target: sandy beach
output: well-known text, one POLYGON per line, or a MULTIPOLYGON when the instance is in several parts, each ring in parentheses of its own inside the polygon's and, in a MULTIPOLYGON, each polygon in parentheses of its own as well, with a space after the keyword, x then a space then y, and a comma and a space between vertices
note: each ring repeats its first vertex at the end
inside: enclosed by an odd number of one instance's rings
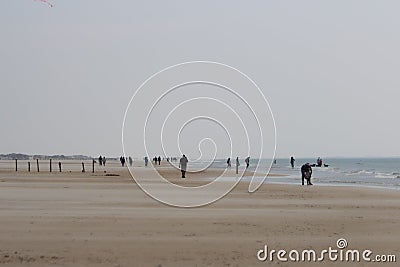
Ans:
POLYGON ((0 267, 227 267, 400 266, 400 144, 399 140, 400 62, 400 1, 74 1, 46 0, 12 1, 0 0, 0 126, 0 267))
MULTIPOLYGON (((301 250, 307 249, 322 250, 331 247, 336 248, 336 242, 340 237, 347 240, 349 249, 372 250, 374 254, 393 254, 400 258, 399 238, 400 230, 400 199, 398 191, 392 190, 350 187, 335 187, 265 184, 256 193, 248 194, 246 183, 241 183, 228 195, 216 203, 200 208, 189 209, 173 208, 157 202, 143 193, 130 177, 128 170, 111 164, 106 171, 99 170, 94 174, 89 172, 35 173, 4 171, 0 173, 0 264, 4 266, 203 266, 317 266, 322 262, 284 262, 276 260, 262 262, 257 259, 257 252, 267 244, 270 249, 301 250), (119 176, 105 176, 112 173, 119 176)), ((327 266, 396 266, 397 263, 335 262, 324 259, 323 264, 327 266)), ((201 178, 215 174, 216 170, 209 170, 188 178, 184 183, 197 184, 202 182, 201 178)), ((164 169, 170 178, 179 181, 179 172, 164 169)), ((143 167, 136 167, 142 176, 149 172, 143 167)))

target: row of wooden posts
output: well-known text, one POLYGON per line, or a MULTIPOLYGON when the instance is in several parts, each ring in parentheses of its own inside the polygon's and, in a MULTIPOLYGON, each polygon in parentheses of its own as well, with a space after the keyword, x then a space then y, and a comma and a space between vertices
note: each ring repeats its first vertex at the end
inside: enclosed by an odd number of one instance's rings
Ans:
MULTIPOLYGON (((95 160, 92 160, 92 173, 96 172, 95 171, 95 160)), ((37 158, 36 161, 37 172, 40 172, 39 161, 37 158)), ((15 159, 15 170, 17 173, 18 169, 18 161, 19 160, 15 159)), ((50 159, 49 162, 49 171, 52 172, 52 159, 50 159)), ((59 172, 62 172, 62 165, 61 161, 58 162, 59 172)), ((32 162, 28 161, 28 172, 32 171, 31 170, 31 163, 32 162)), ((85 165, 83 161, 82 164, 82 172, 85 172, 85 165)))

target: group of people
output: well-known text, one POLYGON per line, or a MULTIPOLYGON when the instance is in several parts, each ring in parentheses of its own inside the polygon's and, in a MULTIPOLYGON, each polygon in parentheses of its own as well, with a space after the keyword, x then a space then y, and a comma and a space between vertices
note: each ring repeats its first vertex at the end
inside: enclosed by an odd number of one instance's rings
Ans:
POLYGON ((124 167, 127 162, 130 164, 128 165, 132 167, 133 165, 133 161, 132 157, 128 156, 130 157, 127 157, 121 156, 119 159, 122 167, 124 167))
MULTIPOLYGON (((250 163, 250 157, 247 157, 245 160, 246 166, 246 170, 249 167, 250 163)), ((231 166, 231 158, 228 158, 227 161, 227 167, 230 168, 231 166)), ((240 166, 239 158, 237 156, 236 161, 236 166, 240 166)))
POLYGON ((159 166, 161 163, 161 157, 159 156, 157 157, 156 155, 153 159, 155 165, 157 165, 157 162, 159 166))
MULTIPOLYGON (((129 165, 132 166, 133 164, 133 159, 131 157, 127 157, 121 156, 119 159, 120 162, 123 168, 125 166, 126 162, 129 162, 129 165)), ((106 166, 106 157, 100 155, 98 158, 98 162, 100 166, 106 166)))
MULTIPOLYGON (((156 156, 152 159, 155 165, 158 165, 156 164, 160 165, 162 160, 166 160, 168 162, 177 161, 177 158, 175 157, 171 157, 161 158, 161 156, 156 156)), ((146 158, 145 156, 145 166, 147 166, 148 160, 147 156, 146 158)))
MULTIPOLYGON (((123 168, 128 160, 129 163, 131 167, 133 164, 133 159, 130 157, 127 158, 123 156, 122 155, 119 159, 119 160, 123 168)), ((98 158, 98 162, 100 166, 106 166, 106 157, 100 155, 98 158)))
MULTIPOLYGON (((307 185, 313 185, 311 182, 312 170, 312 166, 309 162, 301 166, 301 172, 302 186, 305 180, 307 185)), ((183 154, 179 161, 179 168, 182 174, 182 178, 186 178, 186 173, 188 161, 187 157, 183 154)), ((128 157, 121 156, 119 160, 123 168, 127 162, 128 162, 131 167, 133 164, 133 160, 130 156, 128 157)), ((106 158, 100 155, 98 159, 100 166, 106 166, 106 158)), ((161 165, 161 157, 156 155, 153 159, 155 165, 161 165)), ((292 156, 290 159, 290 164, 293 169, 295 166, 295 158, 292 156)), ((236 173, 238 173, 238 169, 240 165, 239 157, 236 157, 236 173)), ((250 157, 246 157, 245 161, 246 165, 246 169, 249 168, 250 162, 250 157)), ((318 157, 316 166, 322 166, 322 158, 318 157)), ((226 162, 229 169, 232 165, 231 158, 228 158, 226 162)), ((145 165, 147 168, 149 160, 147 156, 143 158, 145 165)), ((167 158, 167 161, 170 162, 170 158, 167 158)), ((176 160, 176 158, 171 158, 171 160, 176 160)), ((315 164, 312 165, 315 166, 315 164)))
MULTIPOLYGON (((181 172, 181 178, 186 178, 186 173, 188 160, 186 156, 183 154, 179 162, 179 168, 181 172)), ((157 165, 157 164, 160 165, 162 160, 160 156, 155 156, 153 159, 154 164, 157 165)), ((174 161, 176 161, 176 158, 168 158, 170 157, 166 158, 167 162, 174 161)), ((146 168, 148 164, 148 157, 144 157, 145 163, 146 168)))
MULTIPOLYGON (((122 167, 126 167, 125 166, 128 162, 129 166, 133 166, 133 159, 131 156, 127 157, 123 156, 120 156, 119 160, 122 167)), ((106 164, 106 159, 105 157, 100 155, 98 158, 98 162, 100 166, 105 166, 106 164)), ((161 158, 159 155, 158 157, 154 157, 153 160, 156 166, 157 164, 160 165, 161 163, 161 158)), ((146 155, 146 157, 144 157, 144 161, 146 168, 148 165, 149 159, 146 155)), ((168 163, 171 160, 177 161, 176 160, 176 158, 167 158, 168 163)))
MULTIPOLYGON (((179 168, 181 172, 182 176, 180 177, 185 178, 186 178, 186 173, 188 161, 187 157, 183 154, 179 161, 179 168)), ((160 165, 162 160, 160 156, 155 156, 153 159, 154 164, 157 165, 157 164, 160 165)), ((249 168, 250 162, 250 157, 247 157, 245 160, 246 165, 246 169, 249 168)), ((237 156, 236 161, 236 173, 238 173, 238 168, 240 165, 239 159, 237 156)), ((229 158, 228 157, 227 162, 228 167, 231 167, 231 158, 229 158)), ((145 165, 146 167, 148 164, 148 157, 144 157, 145 165)), ((167 161, 169 162, 171 161, 176 160, 176 158, 167 158, 167 161)))
POLYGON ((101 166, 105 166, 106 164, 106 159, 103 155, 103 157, 100 155, 98 159, 100 167, 101 166))
MULTIPOLYGON (((304 180, 306 180, 307 185, 313 185, 311 182, 312 170, 312 166, 308 163, 303 164, 301 167, 302 185, 304 185, 304 180)), ((187 178, 185 177, 187 166, 188 160, 186 156, 184 154, 180 160, 179 165, 182 174, 182 178, 187 178)), ((236 173, 238 173, 238 168, 240 165, 239 159, 237 156, 236 161, 236 173)), ((249 166, 250 162, 250 157, 247 157, 245 160, 246 166, 246 170, 249 166)), ((293 169, 295 160, 293 156, 290 159, 290 163, 292 167, 293 169)), ((231 158, 227 158, 227 168, 231 167, 231 158)), ((320 160, 322 166, 322 161, 319 157, 318 160, 320 160)))
MULTIPOLYGON (((311 183, 312 169, 310 163, 306 163, 301 166, 302 185, 304 185, 304 180, 306 180, 307 185, 314 185, 311 183)), ((293 169, 295 166, 295 158, 292 156, 290 159, 290 164, 293 169)), ((321 167, 320 166, 322 165, 322 160, 319 156, 318 158, 317 161, 317 166, 321 167)))
POLYGON ((123 156, 121 156, 120 159, 119 159, 122 166, 123 167, 124 167, 126 162, 126 158, 123 156))

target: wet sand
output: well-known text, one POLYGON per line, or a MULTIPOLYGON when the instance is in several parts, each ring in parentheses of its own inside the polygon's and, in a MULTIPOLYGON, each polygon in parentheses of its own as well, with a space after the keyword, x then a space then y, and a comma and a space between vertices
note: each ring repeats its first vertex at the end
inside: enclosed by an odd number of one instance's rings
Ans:
MULTIPOLYGON (((400 261, 400 191, 350 187, 327 187, 291 185, 265 184, 256 193, 248 194, 246 183, 242 183, 223 199, 213 204, 200 208, 189 209, 173 208, 157 202, 144 194, 132 180, 126 169, 111 165, 103 170, 98 170, 95 174, 74 172, 55 173, 0 172, 0 264, 6 266, 266 266, 316 266, 322 264, 305 262, 289 263, 274 261, 259 262, 255 254, 266 245, 272 249, 300 250, 307 249, 321 250, 330 247, 336 248, 336 239, 345 238, 350 249, 370 249, 376 254, 395 254, 400 261), (120 176, 105 176, 109 174, 120 176)), ((188 178, 183 182, 179 178, 180 173, 173 170, 162 170, 169 178, 190 185, 202 183, 202 178, 212 176, 216 171, 206 171, 188 178)), ((393 263, 342 263, 325 260, 323 265, 332 266, 397 266, 393 263)), ((138 166, 140 176, 150 172, 138 166)))

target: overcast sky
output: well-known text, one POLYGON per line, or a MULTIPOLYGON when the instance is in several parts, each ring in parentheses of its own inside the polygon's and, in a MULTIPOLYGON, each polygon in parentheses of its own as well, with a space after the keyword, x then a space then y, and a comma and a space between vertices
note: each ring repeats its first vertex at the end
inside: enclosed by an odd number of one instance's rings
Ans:
POLYGON ((396 1, 148 1, 53 0, 53 8, 41 2, 30 0, 1 0, 0 5, 0 120, 1 126, 0 153, 18 152, 33 154, 76 154, 117 156, 122 153, 121 130, 124 113, 130 98, 143 81, 156 72, 168 66, 187 61, 206 60, 221 62, 239 69, 253 79, 260 87, 270 104, 275 117, 277 129, 277 157, 302 156, 400 156, 398 105, 400 98, 400 2, 396 1))

